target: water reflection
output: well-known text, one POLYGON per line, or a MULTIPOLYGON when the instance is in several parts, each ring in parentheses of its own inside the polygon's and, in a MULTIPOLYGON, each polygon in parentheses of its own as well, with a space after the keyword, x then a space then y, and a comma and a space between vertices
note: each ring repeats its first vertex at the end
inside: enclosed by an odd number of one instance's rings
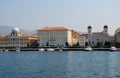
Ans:
POLYGON ((85 78, 90 78, 93 67, 93 65, 94 55, 92 53, 88 53, 82 52, 79 54, 78 52, 78 54, 71 52, 69 52, 68 55, 67 72, 67 74, 68 78, 74 78, 75 77, 80 78, 78 77, 85 78))
POLYGON ((68 55, 67 70, 67 74, 68 78, 73 78, 73 77, 77 78, 75 77, 80 78, 78 77, 85 78, 107 78, 120 77, 120 67, 119 67, 120 65, 119 60, 120 62, 120 58, 118 54, 118 53, 103 52, 87 53, 83 52, 79 53, 76 55, 75 53, 71 52, 69 52, 68 55))
POLYGON ((120 54, 119 56, 120 53, 116 52, 114 53, 110 53, 109 56, 110 54, 109 63, 109 68, 110 76, 113 78, 120 78, 120 54))
POLYGON ((0 78, 120 78, 120 52, 81 52, 75 52, 69 51, 71 52, 41 52, 23 52, 17 53, 13 52, 7 53, 0 53, 0 78))

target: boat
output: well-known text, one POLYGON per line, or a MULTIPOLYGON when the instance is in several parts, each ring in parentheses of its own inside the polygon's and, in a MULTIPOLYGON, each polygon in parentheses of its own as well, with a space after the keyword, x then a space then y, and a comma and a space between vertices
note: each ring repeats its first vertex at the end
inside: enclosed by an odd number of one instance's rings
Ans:
POLYGON ((38 50, 40 51, 44 51, 46 50, 42 48, 40 49, 38 50))
POLYGON ((9 52, 9 50, 7 49, 3 50, 6 52, 9 52))
POLYGON ((61 48, 59 51, 63 51, 61 48))
POLYGON ((20 49, 17 49, 16 52, 20 52, 20 49))
POLYGON ((115 47, 113 45, 110 49, 110 51, 116 51, 118 49, 115 47))
POLYGON ((20 48, 21 48, 20 45, 20 35, 17 37, 19 37, 18 41, 19 39, 18 44, 18 49, 17 47, 16 52, 20 52, 21 51, 20 48))
POLYGON ((18 52, 20 52, 20 50, 15 50, 18 52))
POLYGON ((0 52, 3 52, 3 50, 0 50, 0 52))
POLYGON ((92 51, 92 48, 89 46, 85 48, 85 51, 92 51))
POLYGON ((54 51, 54 49, 52 48, 48 48, 47 51, 54 51))

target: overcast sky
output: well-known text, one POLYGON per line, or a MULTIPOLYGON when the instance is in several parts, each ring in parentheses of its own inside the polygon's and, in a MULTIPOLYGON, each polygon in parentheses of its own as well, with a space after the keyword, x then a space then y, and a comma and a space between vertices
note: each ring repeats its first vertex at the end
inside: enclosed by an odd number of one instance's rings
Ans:
POLYGON ((39 28, 47 26, 64 26, 70 29, 74 29, 74 30, 83 32, 87 32, 87 29, 88 25, 91 25, 93 29, 93 31, 102 31, 105 24, 108 25, 110 34, 114 34, 114 31, 118 28, 120 27, 120 0, 0 0, 0 26, 13 26, 22 28, 30 30, 36 30, 39 28))

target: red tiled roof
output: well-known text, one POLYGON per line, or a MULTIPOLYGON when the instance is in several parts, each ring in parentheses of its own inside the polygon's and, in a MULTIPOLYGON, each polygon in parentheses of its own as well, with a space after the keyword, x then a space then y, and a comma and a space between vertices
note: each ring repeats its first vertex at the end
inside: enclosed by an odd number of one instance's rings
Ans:
POLYGON ((5 36, 0 36, 0 38, 5 38, 5 36))
POLYGON ((103 32, 92 32, 92 34, 103 34, 103 32))
POLYGON ((63 27, 46 27, 42 28, 37 30, 69 30, 67 28, 63 27))
POLYGON ((20 34, 21 37, 30 37, 32 35, 28 34, 20 34))
POLYGON ((79 36, 86 36, 86 34, 79 34, 79 36))

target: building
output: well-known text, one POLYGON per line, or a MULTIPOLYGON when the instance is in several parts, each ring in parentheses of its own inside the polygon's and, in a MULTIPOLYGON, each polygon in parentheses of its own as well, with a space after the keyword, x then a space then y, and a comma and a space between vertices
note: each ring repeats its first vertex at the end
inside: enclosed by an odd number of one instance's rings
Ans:
POLYGON ((107 41, 108 43, 109 39, 108 30, 108 26, 106 24, 103 28, 103 31, 101 32, 92 32, 92 27, 90 26, 88 26, 88 36, 87 34, 88 42, 89 46, 95 47, 96 46, 101 46, 101 47, 105 45, 103 44, 107 41))
POLYGON ((79 33, 77 31, 71 30, 72 34, 72 44, 73 46, 77 44, 78 43, 79 33))
POLYGON ((74 45, 72 44, 78 42, 75 40, 75 32, 71 30, 68 29, 64 27, 43 27, 45 28, 38 29, 37 33, 38 31, 38 40, 39 46, 66 46, 67 44, 71 46, 72 45, 74 45), (72 34, 73 32, 74 32, 74 34, 72 34))
POLYGON ((116 28, 115 35, 115 40, 116 44, 118 41, 120 44, 120 28, 118 28, 117 30, 116 28))
POLYGON ((87 35, 85 34, 79 34, 78 40, 80 48, 81 47, 85 47, 86 45, 87 39, 87 35))
POLYGON ((109 40, 112 45, 116 44, 115 43, 115 37, 113 36, 109 36, 109 40))
POLYGON ((15 48, 22 47, 20 48, 25 47, 27 47, 32 45, 34 43, 32 42, 37 42, 38 37, 37 36, 37 35, 24 34, 20 32, 19 28, 13 28, 11 33, 8 35, 4 36, 0 36, 0 48, 15 48))

